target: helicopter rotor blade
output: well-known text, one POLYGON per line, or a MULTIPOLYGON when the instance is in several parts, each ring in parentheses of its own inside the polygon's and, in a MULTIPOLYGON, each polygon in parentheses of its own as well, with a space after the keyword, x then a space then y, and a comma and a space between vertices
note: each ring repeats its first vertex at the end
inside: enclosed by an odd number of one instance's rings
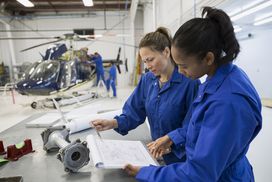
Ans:
POLYGON ((55 43, 63 40, 61 39, 57 40, 47 42, 37 45, 24 49, 19 52, 23 52, 37 47, 49 44, 55 43))
POLYGON ((61 37, 0 37, 0 40, 23 40, 34 39, 38 40, 39 39, 58 39, 61 37))
POLYGON ((128 71, 128 63, 127 65, 128 59, 126 57, 125 62, 125 69, 127 73, 128 71))
POLYGON ((119 74, 121 74, 121 69, 119 64, 117 65, 116 66, 119 74))

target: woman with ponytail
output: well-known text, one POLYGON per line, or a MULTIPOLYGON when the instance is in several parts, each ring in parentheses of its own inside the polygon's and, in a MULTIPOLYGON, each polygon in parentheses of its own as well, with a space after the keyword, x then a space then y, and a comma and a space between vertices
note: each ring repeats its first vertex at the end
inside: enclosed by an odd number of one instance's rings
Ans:
MULTIPOLYGON (((111 120, 98 119, 92 122, 95 127, 98 131, 113 129, 122 135, 126 135, 131 130, 144 123, 147 116, 150 127, 152 140, 155 140, 184 125, 183 121, 197 92, 199 82, 187 78, 178 72, 178 68, 172 59, 170 51, 172 40, 167 29, 160 27, 155 32, 151 32, 145 35, 140 42, 139 47, 139 57, 150 71, 142 76, 140 81, 136 88, 130 96, 123 107, 123 113, 111 120)), ((166 164, 170 164, 176 162, 184 161, 186 157, 184 151, 184 147, 173 147, 168 149, 168 153, 162 156, 166 164)))
POLYGON ((165 167, 159 167, 151 166, 139 168, 128 164, 125 169, 130 175, 136 175, 136 179, 140 181, 165 182, 165 181, 206 182, 239 182, 254 182, 253 170, 246 156, 250 144, 259 132, 262 126, 261 107, 260 99, 254 87, 245 73, 237 66, 232 63, 239 53, 239 44, 235 36, 233 27, 230 19, 226 13, 221 10, 209 7, 204 7, 202 14, 202 18, 194 18, 183 24, 174 35, 171 51, 174 60, 183 74, 192 79, 197 79, 207 74, 207 80, 199 86, 198 94, 192 105, 192 113, 188 127, 184 127, 171 132, 164 136, 156 140, 150 148, 154 156, 164 152, 170 146, 176 146, 185 145, 186 154, 187 158, 185 162, 172 164, 165 167))

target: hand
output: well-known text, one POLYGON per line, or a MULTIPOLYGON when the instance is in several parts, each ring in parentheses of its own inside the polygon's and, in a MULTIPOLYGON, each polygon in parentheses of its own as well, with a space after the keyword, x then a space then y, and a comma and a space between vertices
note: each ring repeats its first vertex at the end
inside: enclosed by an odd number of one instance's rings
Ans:
POLYGON ((115 119, 107 120, 109 119, 97 119, 92 121, 91 120, 90 125, 93 125, 96 130, 99 131, 109 130, 110 129, 117 128, 118 126, 117 120, 115 119))
POLYGON ((137 166, 134 166, 130 164, 127 164, 124 168, 125 172, 129 175, 135 177, 138 173, 141 168, 137 166))
POLYGON ((152 142, 148 144, 147 145, 148 148, 151 154, 156 158, 158 158, 165 154, 169 153, 170 151, 171 153, 171 146, 173 143, 171 139, 170 139, 168 135, 166 135, 162 137, 157 139, 157 140, 152 142))

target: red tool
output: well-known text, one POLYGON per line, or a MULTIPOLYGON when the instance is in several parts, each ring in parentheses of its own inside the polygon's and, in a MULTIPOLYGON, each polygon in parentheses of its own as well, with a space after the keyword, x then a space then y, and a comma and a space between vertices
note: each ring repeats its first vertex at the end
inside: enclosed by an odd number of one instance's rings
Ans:
POLYGON ((32 143, 30 139, 26 139, 20 148, 17 148, 19 147, 15 145, 11 145, 7 147, 7 156, 5 157, 6 159, 14 161, 17 160, 24 155, 28 154, 29 153, 34 152, 36 151, 32 149, 32 143))
POLYGON ((0 155, 6 154, 5 147, 4 149, 3 141, 0 140, 0 155))

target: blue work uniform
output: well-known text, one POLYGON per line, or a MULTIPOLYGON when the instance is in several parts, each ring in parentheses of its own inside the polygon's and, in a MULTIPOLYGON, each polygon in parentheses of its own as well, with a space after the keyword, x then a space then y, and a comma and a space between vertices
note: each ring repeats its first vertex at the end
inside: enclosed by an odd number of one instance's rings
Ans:
POLYGON ((197 97, 192 104, 192 115, 186 132, 183 128, 170 132, 168 135, 176 146, 185 144, 187 158, 186 162, 173 164, 165 167, 160 167, 150 166, 141 168, 136 177, 139 181, 163 182, 168 181, 175 182, 179 181, 192 182, 235 182, 250 182, 254 181, 254 177, 251 165, 245 155, 251 142, 259 132, 262 126, 261 107, 260 99, 254 87, 245 73, 239 68, 231 63, 220 66, 217 70, 214 76, 208 79, 204 83, 200 85, 197 97))
MULTIPOLYGON (((155 140, 178 128, 182 127, 183 120, 197 92, 199 81, 194 81, 187 78, 178 72, 177 68, 175 68, 170 79, 165 84, 161 89, 159 85, 159 80, 153 73, 149 72, 143 75, 139 83, 134 91, 124 105, 123 110, 121 115, 115 117, 118 123, 118 127, 116 131, 123 135, 126 135, 130 129, 131 130, 144 123, 146 117, 147 117, 150 125, 152 140, 155 140)), ((172 153, 163 156, 165 163, 168 164, 175 162, 182 161, 185 151, 180 148, 172 148, 179 156, 177 157, 172 153)))
POLYGON ((113 96, 115 97, 117 96, 115 83, 116 81, 117 72, 116 71, 116 66, 113 64, 110 68, 109 73, 109 77, 106 81, 106 85, 108 92, 110 89, 110 85, 113 91, 113 96))
POLYGON ((98 54, 93 56, 92 55, 91 60, 93 60, 95 62, 96 68, 96 75, 97 77, 96 84, 97 86, 100 80, 100 77, 104 83, 105 84, 104 72, 103 63, 101 55, 98 54))

